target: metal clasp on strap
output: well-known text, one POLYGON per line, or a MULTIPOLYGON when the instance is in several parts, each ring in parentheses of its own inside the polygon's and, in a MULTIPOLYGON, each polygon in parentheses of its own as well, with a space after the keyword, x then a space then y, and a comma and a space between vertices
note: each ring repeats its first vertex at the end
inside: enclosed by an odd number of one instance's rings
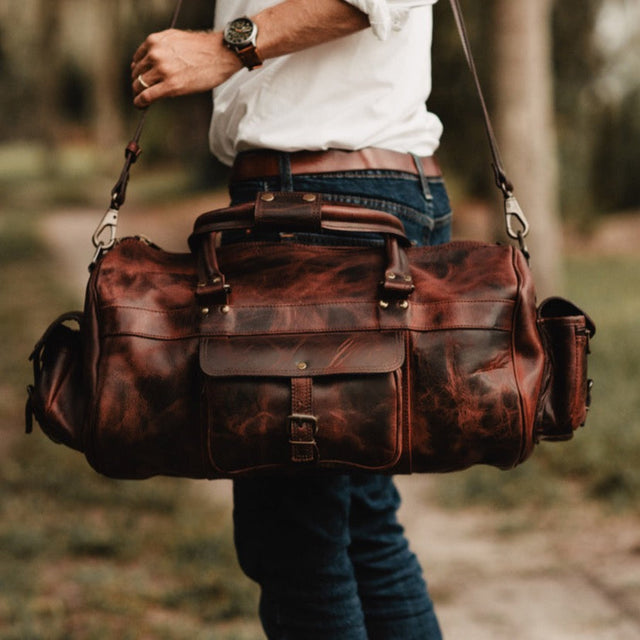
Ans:
POLYGON ((93 267, 103 251, 105 251, 113 247, 116 241, 116 234, 118 218, 118 209, 112 205, 106 212, 97 227, 92 236, 92 243, 96 249, 89 268, 93 267), (108 237, 105 239, 100 238, 108 231, 108 237))
POLYGON ((506 228, 507 233, 509 237, 518 241, 521 250, 527 259, 529 258, 529 252, 524 239, 528 234, 530 229, 529 223, 516 198, 511 194, 505 194, 504 205, 506 228))

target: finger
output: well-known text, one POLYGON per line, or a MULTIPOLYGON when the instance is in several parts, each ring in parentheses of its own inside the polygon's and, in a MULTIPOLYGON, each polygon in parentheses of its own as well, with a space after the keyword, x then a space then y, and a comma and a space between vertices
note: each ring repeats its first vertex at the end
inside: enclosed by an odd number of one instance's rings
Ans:
MULTIPOLYGON (((132 63, 131 68, 131 80, 133 81, 139 76, 143 76, 146 78, 148 74, 151 70, 152 66, 150 62, 146 56, 140 61, 136 63, 132 63)), ((147 79, 147 83, 150 84, 150 83, 147 79)))
POLYGON ((148 39, 146 39, 138 48, 134 53, 132 59, 132 67, 143 59, 148 54, 149 44, 148 39))
POLYGON ((134 98, 133 105, 138 108, 143 109, 147 107, 160 97, 162 91, 160 85, 156 84, 149 87, 149 89, 146 89, 138 93, 134 98))
POLYGON ((163 81, 163 77, 153 70, 149 70, 137 74, 131 81, 132 92, 134 96, 136 96, 153 86, 163 81))

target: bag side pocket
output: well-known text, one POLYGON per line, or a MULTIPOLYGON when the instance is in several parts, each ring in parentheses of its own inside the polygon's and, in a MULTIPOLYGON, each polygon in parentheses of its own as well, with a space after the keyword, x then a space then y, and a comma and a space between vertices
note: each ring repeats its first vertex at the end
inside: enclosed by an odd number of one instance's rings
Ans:
POLYGON ((29 433, 32 429, 32 415, 36 418, 43 432, 53 441, 83 452, 82 435, 84 408, 82 401, 82 358, 81 329, 83 316, 81 312, 69 312, 59 317, 50 325, 36 345, 29 358, 33 363, 34 384, 27 387, 26 429, 29 433), (78 324, 78 330, 67 325, 71 322, 78 324))
POLYGON ((562 441, 570 439, 576 429, 585 424, 591 400, 592 381, 588 378, 587 365, 587 358, 590 351, 590 340, 595 333, 595 325, 587 315, 572 303, 561 298, 554 297, 543 301, 538 310, 538 327, 545 351, 547 362, 543 386, 538 407, 536 423, 536 434, 540 440, 562 441))

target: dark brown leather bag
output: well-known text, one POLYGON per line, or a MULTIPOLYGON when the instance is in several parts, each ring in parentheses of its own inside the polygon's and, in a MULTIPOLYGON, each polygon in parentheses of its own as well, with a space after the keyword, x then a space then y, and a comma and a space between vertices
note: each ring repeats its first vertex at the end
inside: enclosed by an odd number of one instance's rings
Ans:
POLYGON ((300 194, 266 194, 252 204, 208 213, 198 219, 191 240, 192 254, 170 254, 136 237, 122 240, 100 258, 90 277, 84 314, 63 316, 47 333, 34 352, 35 381, 30 404, 43 430, 52 438, 84 452, 92 466, 101 473, 117 478, 143 478, 158 474, 203 478, 230 477, 259 472, 357 469, 393 473, 451 471, 482 463, 508 469, 527 459, 539 439, 566 440, 585 420, 589 394, 586 361, 593 323, 571 303, 554 297, 536 309, 533 285, 525 257, 517 247, 463 241, 424 249, 409 246, 396 218, 388 214, 322 203, 320 195, 300 194), (383 234, 385 248, 332 247, 283 243, 246 243, 215 247, 218 233, 229 228, 271 228, 383 234), (79 322, 79 331, 66 326, 69 319, 79 322))
POLYGON ((114 240, 118 211, 124 199, 130 168, 137 157, 142 121, 126 152, 125 166, 112 194, 110 206, 93 238, 96 252, 83 311, 63 315, 51 325, 33 351, 34 384, 29 387, 27 431, 34 414, 44 432, 54 440, 84 452, 92 466, 101 473, 117 478, 143 478, 159 474, 200 478, 233 477, 261 473, 359 469, 390 473, 451 471, 482 463, 508 469, 526 460, 539 440, 566 440, 585 421, 591 384, 587 377, 587 353, 596 327, 582 311, 568 301, 553 297, 537 307, 523 239, 529 229, 504 173, 456 0, 451 1, 483 109, 498 184, 504 196, 507 231, 521 248, 463 241, 424 249, 409 246, 398 219, 389 214, 324 203, 318 194, 261 194, 255 203, 204 214, 196 221, 189 254, 170 254, 141 239, 114 240), (370 233, 384 238, 384 248, 252 243, 217 247, 217 235, 226 230, 247 228, 340 233, 370 233))

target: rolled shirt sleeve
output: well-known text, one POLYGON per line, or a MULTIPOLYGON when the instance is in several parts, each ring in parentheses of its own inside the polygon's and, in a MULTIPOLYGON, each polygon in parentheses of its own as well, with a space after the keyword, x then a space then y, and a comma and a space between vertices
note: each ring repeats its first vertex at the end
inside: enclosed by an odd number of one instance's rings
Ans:
POLYGON ((438 0, 345 0, 350 4, 369 16, 368 17, 373 32, 375 36, 382 40, 386 40, 392 31, 400 31, 407 21, 411 9, 427 5, 433 5, 438 0))

